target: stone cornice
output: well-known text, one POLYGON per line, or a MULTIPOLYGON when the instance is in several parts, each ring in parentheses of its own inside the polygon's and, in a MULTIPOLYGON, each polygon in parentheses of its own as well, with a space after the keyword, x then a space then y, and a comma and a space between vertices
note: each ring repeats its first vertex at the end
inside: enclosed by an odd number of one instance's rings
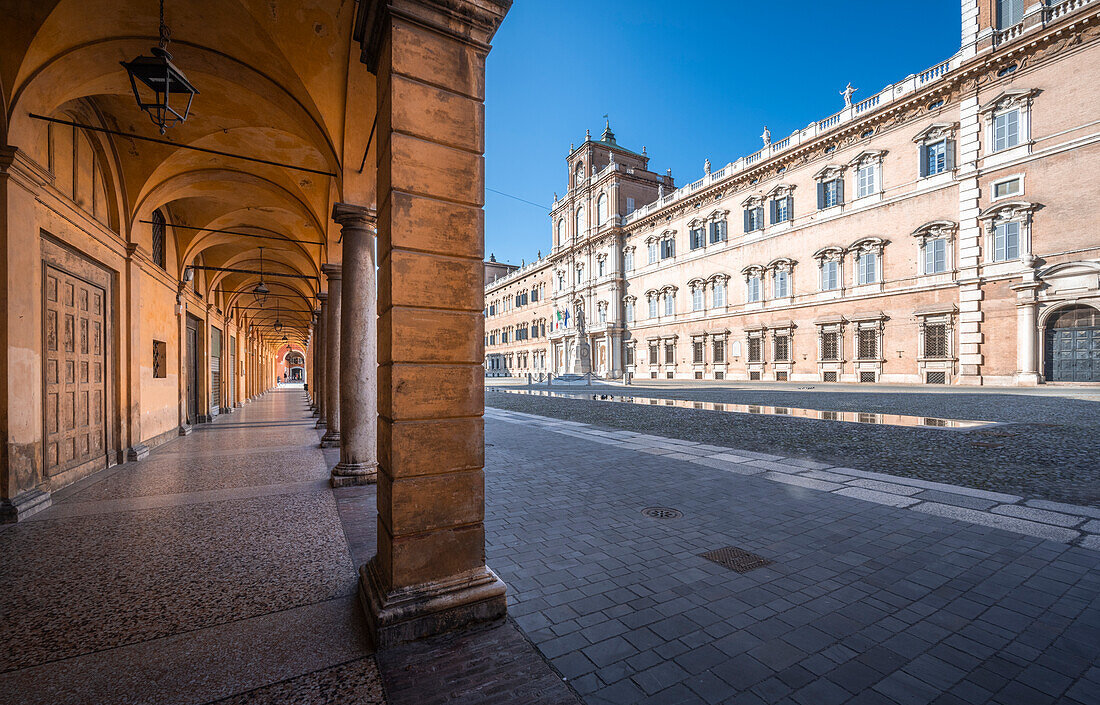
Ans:
POLYGON ((882 131, 906 125, 922 116, 932 114, 926 109, 931 102, 943 98, 945 107, 962 96, 1000 81, 1010 82, 1018 78, 1023 70, 1053 59, 1065 52, 1100 39, 1100 6, 1097 11, 1080 15, 1070 14, 1066 20, 1017 45, 1008 45, 992 53, 982 53, 964 63, 941 81, 929 84, 925 89, 915 91, 905 100, 893 103, 878 111, 870 111, 861 118, 844 124, 842 128, 767 160, 763 160, 753 168, 744 170, 625 226, 627 236, 649 228, 668 217, 677 218, 696 204, 714 200, 716 195, 723 196, 728 191, 738 191, 777 175, 777 168, 790 168, 828 159, 835 153, 853 145, 867 129, 874 129, 877 137, 882 131), (1017 70, 1004 76, 997 75, 1000 70, 1014 63, 1018 65, 1017 70), (825 155, 824 148, 834 145, 836 149, 825 155))
POLYGON ((361 44, 361 60, 372 73, 377 73, 385 26, 391 17, 399 17, 432 29, 453 38, 473 45, 487 52, 492 38, 511 6, 513 0, 360 0, 354 21, 353 39, 361 44))

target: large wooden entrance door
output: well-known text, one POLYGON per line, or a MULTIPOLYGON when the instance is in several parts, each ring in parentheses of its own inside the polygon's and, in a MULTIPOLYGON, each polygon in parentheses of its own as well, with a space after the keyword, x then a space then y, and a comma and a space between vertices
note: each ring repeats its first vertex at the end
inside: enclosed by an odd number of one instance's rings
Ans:
POLYGON ((221 391, 221 344, 222 334, 221 330, 215 327, 211 327, 210 351, 211 389, 209 405, 210 409, 209 413, 212 418, 220 413, 221 391))
POLYGON ((199 332, 189 319, 186 328, 186 383, 187 423, 193 425, 198 422, 199 410, 199 332))
POLYGON ((1048 324, 1046 332, 1045 351, 1046 368, 1044 377, 1049 381, 1076 382, 1100 382, 1100 311, 1087 306, 1072 306, 1057 313, 1048 324))
POLYGON ((45 429, 45 469, 49 478, 76 469, 106 467, 106 387, 107 383, 105 346, 106 324, 106 297, 103 289, 48 264, 45 268, 45 365, 44 369, 45 429))

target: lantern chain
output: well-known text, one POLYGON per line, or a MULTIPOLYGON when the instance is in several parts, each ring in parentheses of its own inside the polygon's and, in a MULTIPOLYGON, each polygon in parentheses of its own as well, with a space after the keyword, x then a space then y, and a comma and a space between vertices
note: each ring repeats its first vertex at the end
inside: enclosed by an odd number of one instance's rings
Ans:
POLYGON ((162 49, 166 49, 169 42, 171 32, 164 19, 164 0, 160 0, 159 6, 160 10, 159 39, 159 47, 162 49))

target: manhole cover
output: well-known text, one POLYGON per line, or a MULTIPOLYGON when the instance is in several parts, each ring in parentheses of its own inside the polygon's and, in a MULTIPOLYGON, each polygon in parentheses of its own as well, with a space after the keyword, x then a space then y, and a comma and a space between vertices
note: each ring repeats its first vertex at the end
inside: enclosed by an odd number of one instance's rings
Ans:
POLYGON ((673 519, 680 518, 684 515, 680 511, 675 509, 662 507, 651 507, 642 510, 642 514, 648 517, 658 519, 673 519))
POLYGON ((745 573, 758 568, 769 565, 773 562, 764 557, 733 546, 727 546, 702 554, 702 557, 739 573, 745 573))

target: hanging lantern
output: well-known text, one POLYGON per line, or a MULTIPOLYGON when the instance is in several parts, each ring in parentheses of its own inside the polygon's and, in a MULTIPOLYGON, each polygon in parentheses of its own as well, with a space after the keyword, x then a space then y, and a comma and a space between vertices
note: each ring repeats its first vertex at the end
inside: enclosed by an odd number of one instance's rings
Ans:
POLYGON ((172 55, 166 50, 170 39, 170 31, 164 21, 164 0, 160 1, 160 36, 159 45, 151 49, 152 56, 141 55, 130 62, 119 62, 127 71, 135 98, 141 110, 147 112, 153 123, 157 125, 161 134, 165 134, 167 128, 187 119, 194 96, 199 92, 172 62, 172 55), (172 106, 174 95, 177 104, 172 106))
POLYGON ((269 288, 265 284, 263 280, 263 247, 259 247, 260 255, 260 281, 252 291, 254 297, 258 305, 262 307, 265 303, 270 292, 269 288))
POLYGON ((274 329, 277 334, 283 330, 283 325, 281 321, 277 318, 273 326, 274 329))

